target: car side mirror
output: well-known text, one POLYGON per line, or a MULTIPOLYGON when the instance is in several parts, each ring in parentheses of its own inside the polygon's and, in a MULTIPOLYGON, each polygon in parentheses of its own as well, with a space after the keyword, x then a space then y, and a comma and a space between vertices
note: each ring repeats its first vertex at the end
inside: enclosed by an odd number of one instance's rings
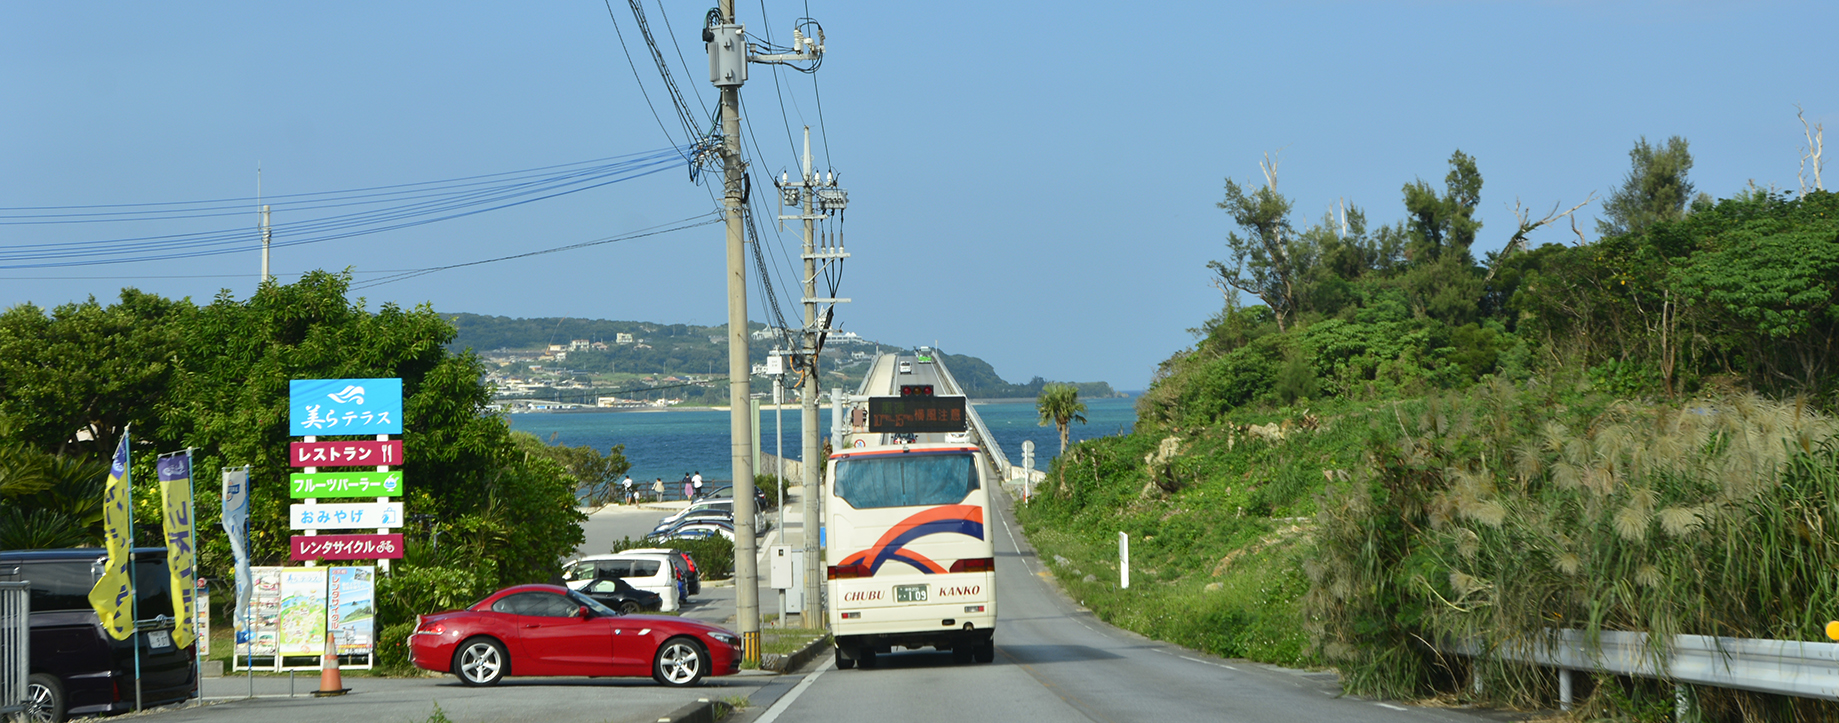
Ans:
POLYGON ((584 620, 592 618, 593 614, 591 610, 588 606, 583 605, 577 609, 576 616, 584 620))

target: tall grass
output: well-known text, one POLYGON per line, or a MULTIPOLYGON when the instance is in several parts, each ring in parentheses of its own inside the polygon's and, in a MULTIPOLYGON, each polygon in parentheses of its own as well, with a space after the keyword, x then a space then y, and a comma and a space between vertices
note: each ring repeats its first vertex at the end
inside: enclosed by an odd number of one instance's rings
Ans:
MULTIPOLYGON (((1663 641, 1678 633, 1819 641, 1823 624, 1839 610, 1839 443, 1835 421, 1799 405, 1744 395, 1668 406, 1569 398, 1553 390, 1494 383, 1465 396, 1436 397, 1395 407, 1393 425, 1371 427, 1366 461, 1347 483, 1329 486, 1317 511, 1318 553, 1303 566, 1312 584, 1303 601, 1311 634, 1323 658, 1341 667, 1353 691, 1406 698, 1470 688, 1461 684, 1479 677, 1490 701, 1546 704, 1554 693, 1549 676, 1520 666, 1470 663, 1438 654, 1443 644, 1463 639, 1489 646, 1535 641, 1549 628, 1643 631, 1663 641)), ((1706 710, 1739 718, 1823 717, 1831 710, 1752 694, 1707 689, 1698 695, 1706 710)), ((1642 687, 1599 686, 1598 704, 1626 711, 1647 706, 1642 687)))

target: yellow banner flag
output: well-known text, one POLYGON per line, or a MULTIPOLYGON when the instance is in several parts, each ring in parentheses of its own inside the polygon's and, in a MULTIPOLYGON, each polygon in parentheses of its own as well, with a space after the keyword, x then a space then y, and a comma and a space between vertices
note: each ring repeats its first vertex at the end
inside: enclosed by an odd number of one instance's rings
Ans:
POLYGON ((115 455, 104 489, 103 518, 107 559, 106 568, 88 596, 104 630, 116 640, 125 640, 135 632, 133 579, 129 572, 132 546, 131 486, 129 480, 129 466, 128 435, 124 432, 115 455))
POLYGON ((167 558, 175 622, 173 637, 176 647, 184 648, 195 640, 193 626, 196 619, 195 604, 195 557, 190 450, 160 458, 156 466, 163 498, 163 526, 168 553, 167 558))

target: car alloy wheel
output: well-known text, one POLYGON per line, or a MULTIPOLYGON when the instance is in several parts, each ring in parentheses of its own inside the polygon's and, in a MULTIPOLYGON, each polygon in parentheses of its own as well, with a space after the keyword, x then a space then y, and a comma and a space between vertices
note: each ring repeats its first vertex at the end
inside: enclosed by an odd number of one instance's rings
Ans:
POLYGON ((620 607, 620 611, 625 614, 635 614, 641 611, 641 606, 637 601, 628 600, 621 603, 620 607))
POLYGON ((654 664, 654 678, 664 685, 678 687, 694 685, 703 677, 707 667, 707 656, 700 645, 691 639, 680 637, 666 641, 658 650, 654 664))
POLYGON ((485 638, 474 638, 463 643, 456 654, 454 670, 463 683, 472 686, 483 686, 495 684, 501 680, 507 671, 509 661, 502 646, 495 641, 485 638))
POLYGON ((27 701, 27 708, 21 712, 21 719, 29 723, 61 723, 65 718, 66 706, 61 685, 54 676, 40 673, 29 676, 26 693, 27 701))

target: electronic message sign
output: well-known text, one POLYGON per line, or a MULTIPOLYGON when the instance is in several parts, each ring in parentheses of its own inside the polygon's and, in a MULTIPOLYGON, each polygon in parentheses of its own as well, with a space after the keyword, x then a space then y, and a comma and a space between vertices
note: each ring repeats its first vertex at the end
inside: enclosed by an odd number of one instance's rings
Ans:
POLYGON ((907 396, 903 397, 869 397, 868 431, 886 433, 936 433, 961 432, 967 430, 966 399, 962 396, 907 396))

